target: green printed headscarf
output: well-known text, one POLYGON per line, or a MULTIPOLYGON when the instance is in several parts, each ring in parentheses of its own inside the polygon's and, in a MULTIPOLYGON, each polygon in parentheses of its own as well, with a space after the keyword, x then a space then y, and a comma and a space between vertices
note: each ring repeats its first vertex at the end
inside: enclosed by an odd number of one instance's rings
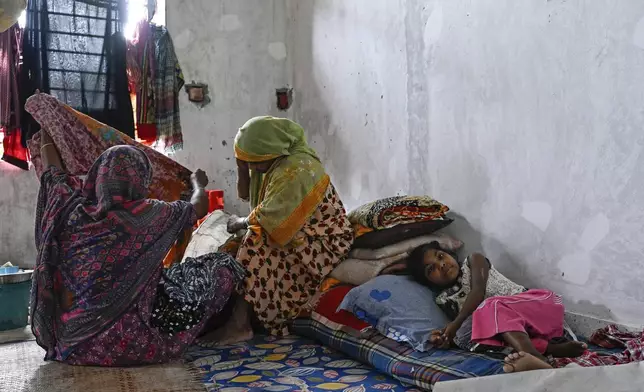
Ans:
POLYGON ((286 245, 302 227, 321 202, 329 183, 329 178, 326 174, 315 151, 308 146, 302 127, 288 119, 265 116, 251 119, 240 129, 235 139, 235 157, 243 161, 254 163, 278 159, 268 172, 264 175, 251 170, 250 194, 253 211, 249 217, 252 225, 254 219, 279 245, 286 245))

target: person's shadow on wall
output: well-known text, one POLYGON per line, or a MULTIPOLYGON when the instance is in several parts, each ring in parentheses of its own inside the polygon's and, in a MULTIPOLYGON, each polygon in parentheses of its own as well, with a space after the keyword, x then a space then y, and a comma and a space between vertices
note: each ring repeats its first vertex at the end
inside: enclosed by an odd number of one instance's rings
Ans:
POLYGON ((512 280, 524 285, 529 285, 530 282, 526 281, 525 271, 513 258, 506 249, 499 241, 484 235, 473 227, 469 221, 461 214, 454 212, 450 212, 446 215, 455 221, 443 230, 442 232, 463 242, 463 247, 458 251, 459 261, 461 262, 469 255, 476 252, 481 252, 490 258, 491 263, 505 275, 512 280))

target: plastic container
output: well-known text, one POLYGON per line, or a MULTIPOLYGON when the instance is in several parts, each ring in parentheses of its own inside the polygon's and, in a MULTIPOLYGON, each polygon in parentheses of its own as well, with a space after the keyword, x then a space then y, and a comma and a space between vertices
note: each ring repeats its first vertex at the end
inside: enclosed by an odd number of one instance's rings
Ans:
POLYGON ((216 210, 224 210, 224 190, 211 190, 207 191, 209 202, 209 213, 213 212, 216 210))
MULTIPOLYGON (((29 273, 26 280, 16 283, 12 283, 0 284, 0 331, 22 328, 28 325, 28 310, 30 297, 31 281, 31 273, 29 273)), ((7 277, 12 276, 7 274, 7 277)))
MULTIPOLYGON (((206 190, 208 198, 209 204, 208 214, 209 214, 217 210, 224 210, 224 190, 206 190)), ((196 228, 204 222, 207 216, 197 222, 196 228)))
POLYGON ((14 274, 19 272, 19 267, 17 266, 11 266, 9 267, 0 267, 0 275, 14 274))

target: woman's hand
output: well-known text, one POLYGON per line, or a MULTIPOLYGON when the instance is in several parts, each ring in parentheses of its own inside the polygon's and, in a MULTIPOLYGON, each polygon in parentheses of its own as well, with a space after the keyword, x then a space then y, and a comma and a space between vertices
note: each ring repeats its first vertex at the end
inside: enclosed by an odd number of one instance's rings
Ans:
POLYGON ((53 144, 53 139, 52 141, 51 137, 45 129, 41 129, 41 135, 40 133, 41 139, 41 146, 45 145, 46 144, 53 144))
POLYGON ((240 230, 246 229, 247 227, 246 219, 238 217, 238 216, 233 215, 228 219, 227 226, 227 230, 230 234, 235 233, 240 230))
POLYGON ((53 140, 46 130, 42 129, 40 132, 40 140, 41 144, 40 151, 43 167, 46 169, 50 166, 54 166, 60 170, 64 170, 62 160, 55 144, 53 140))
POLYGON ((200 219, 204 218, 208 213, 209 206, 209 202, 207 194, 204 188, 209 184, 209 180, 206 174, 202 169, 197 169, 191 176, 191 180, 193 188, 193 194, 191 199, 191 203, 194 207, 196 212, 197 218, 200 219))
POLYGON ((204 171, 200 169, 197 169, 191 176, 191 180, 194 188, 204 188, 208 185, 209 181, 208 177, 204 171))

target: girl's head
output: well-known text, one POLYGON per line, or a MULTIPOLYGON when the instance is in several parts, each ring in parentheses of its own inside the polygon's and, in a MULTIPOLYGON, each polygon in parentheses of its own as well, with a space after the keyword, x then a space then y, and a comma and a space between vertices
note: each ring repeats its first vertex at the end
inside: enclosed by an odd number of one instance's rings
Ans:
POLYGON ((443 250, 438 242, 432 242, 432 243, 420 246, 412 251, 407 261, 407 267, 409 272, 418 282, 435 290, 440 290, 449 287, 455 283, 460 273, 460 266, 455 255, 448 251, 443 250))

